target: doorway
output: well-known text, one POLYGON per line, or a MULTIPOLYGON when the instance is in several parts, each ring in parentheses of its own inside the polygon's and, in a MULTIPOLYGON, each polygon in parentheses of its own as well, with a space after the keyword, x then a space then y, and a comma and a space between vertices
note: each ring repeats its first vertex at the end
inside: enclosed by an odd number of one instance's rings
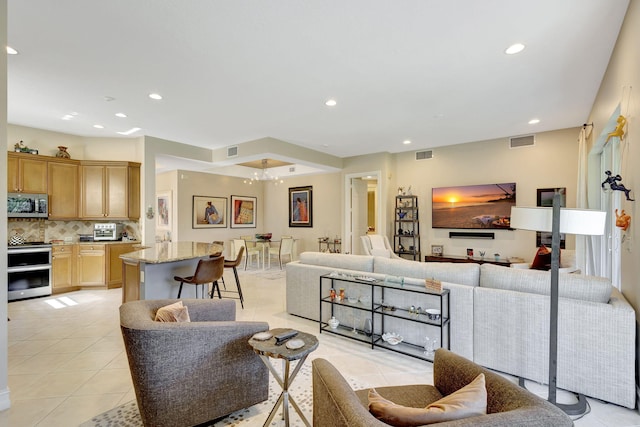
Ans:
POLYGON ((343 240, 343 251, 354 254, 363 254, 360 236, 366 235, 368 233, 375 233, 379 234, 383 233, 382 227, 381 202, 380 198, 381 188, 380 171, 354 174, 345 175, 345 237, 343 240))

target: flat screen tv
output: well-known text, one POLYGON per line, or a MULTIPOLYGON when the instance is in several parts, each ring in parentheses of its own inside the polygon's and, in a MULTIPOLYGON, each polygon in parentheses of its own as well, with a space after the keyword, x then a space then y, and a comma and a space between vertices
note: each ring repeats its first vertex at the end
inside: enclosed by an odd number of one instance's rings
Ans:
POLYGON ((516 183, 501 183, 493 184, 460 186, 432 188, 432 228, 463 229, 510 229, 511 207, 516 205, 516 183))

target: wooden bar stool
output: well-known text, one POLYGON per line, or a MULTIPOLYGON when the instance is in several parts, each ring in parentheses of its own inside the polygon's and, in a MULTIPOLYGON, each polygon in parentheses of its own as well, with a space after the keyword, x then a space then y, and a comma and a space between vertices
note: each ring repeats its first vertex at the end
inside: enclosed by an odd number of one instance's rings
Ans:
POLYGON ((196 285, 196 298, 198 298, 198 285, 201 285, 202 289, 202 299, 206 295, 204 286, 209 283, 213 283, 213 287, 210 295, 213 299, 213 291, 217 289, 219 298, 221 298, 220 291, 218 285, 218 280, 222 277, 224 269, 224 256, 213 256, 207 259, 203 259, 199 260, 194 275, 186 277, 174 276, 174 280, 179 281, 180 285, 178 296, 180 298, 183 285, 185 283, 196 285))
MULTIPOLYGON (((241 263, 245 247, 241 245, 237 251, 235 260, 224 260, 224 268, 231 268, 234 274, 237 287, 237 291, 227 291, 225 282, 223 277, 222 282, 225 289, 223 292, 229 292, 238 293, 242 308, 244 308, 243 301, 243 296, 242 292, 239 278, 236 267, 241 263)), ((218 288, 218 292, 220 295, 220 291, 218 288)))

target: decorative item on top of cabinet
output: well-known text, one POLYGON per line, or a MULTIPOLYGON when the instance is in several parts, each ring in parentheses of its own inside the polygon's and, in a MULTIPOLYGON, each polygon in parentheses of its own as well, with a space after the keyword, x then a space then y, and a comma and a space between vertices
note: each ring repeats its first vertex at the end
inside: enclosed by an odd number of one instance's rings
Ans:
POLYGON ((71 158, 70 155, 67 150, 69 148, 65 146, 58 146, 58 150, 60 150, 56 153, 56 157, 59 158, 64 158, 69 159, 71 158))

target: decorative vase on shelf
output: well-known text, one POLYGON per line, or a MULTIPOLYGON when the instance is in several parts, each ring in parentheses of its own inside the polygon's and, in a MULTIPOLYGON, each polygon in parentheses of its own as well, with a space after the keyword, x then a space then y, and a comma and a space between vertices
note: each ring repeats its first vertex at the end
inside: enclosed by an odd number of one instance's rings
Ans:
POLYGON ((340 322, 334 317, 333 317, 328 321, 329 327, 330 325, 331 329, 335 329, 339 326, 340 322))
POLYGON ((67 147, 63 146, 58 146, 59 151, 56 153, 56 157, 59 158, 65 158, 70 159, 70 155, 67 151, 67 147))

